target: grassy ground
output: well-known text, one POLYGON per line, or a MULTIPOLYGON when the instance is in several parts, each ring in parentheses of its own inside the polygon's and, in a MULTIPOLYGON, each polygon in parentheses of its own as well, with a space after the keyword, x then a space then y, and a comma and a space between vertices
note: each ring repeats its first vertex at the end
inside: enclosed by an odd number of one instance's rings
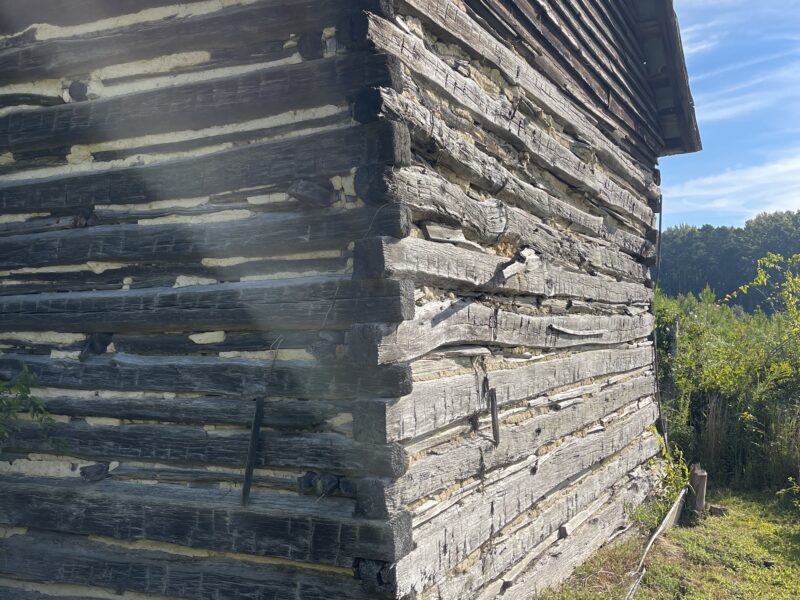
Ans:
MULTIPOLYGON (((709 517, 696 527, 674 528, 661 537, 651 551, 646 562, 647 573, 636 595, 635 600, 659 600, 676 599, 699 600, 800 600, 800 513, 795 509, 783 507, 772 494, 749 494, 722 492, 713 495, 709 501, 729 507, 729 514, 723 517, 709 517)), ((644 544, 644 535, 630 538, 600 551, 560 589, 545 596, 546 600, 617 600, 624 598, 632 582, 628 573, 639 561, 644 544)))

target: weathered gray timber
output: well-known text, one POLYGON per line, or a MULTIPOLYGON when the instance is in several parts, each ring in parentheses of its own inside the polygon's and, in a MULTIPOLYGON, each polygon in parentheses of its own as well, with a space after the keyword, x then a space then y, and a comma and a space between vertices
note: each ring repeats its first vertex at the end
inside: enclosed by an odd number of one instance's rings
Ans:
POLYGON ((662 207, 657 157, 700 147, 672 1, 408 0, 0 0, 0 382, 28 371, 35 379, 33 391, 53 418, 44 427, 23 417, 0 448, 0 596, 14 600, 87 600, 121 595, 143 600, 525 599, 556 583, 627 523, 628 505, 644 501, 657 484, 659 437, 650 428, 660 418, 654 368, 652 267, 657 257, 656 218, 662 207))

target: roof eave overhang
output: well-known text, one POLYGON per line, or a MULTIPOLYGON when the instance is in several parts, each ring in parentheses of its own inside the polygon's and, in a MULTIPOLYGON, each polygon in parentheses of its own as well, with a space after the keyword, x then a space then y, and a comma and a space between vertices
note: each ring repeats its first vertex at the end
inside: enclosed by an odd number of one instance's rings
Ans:
POLYGON ((702 145, 691 92, 677 16, 674 9, 673 0, 633 0, 637 22, 637 33, 645 59, 648 78, 654 94, 664 146, 660 152, 661 156, 696 152, 702 149, 702 145))

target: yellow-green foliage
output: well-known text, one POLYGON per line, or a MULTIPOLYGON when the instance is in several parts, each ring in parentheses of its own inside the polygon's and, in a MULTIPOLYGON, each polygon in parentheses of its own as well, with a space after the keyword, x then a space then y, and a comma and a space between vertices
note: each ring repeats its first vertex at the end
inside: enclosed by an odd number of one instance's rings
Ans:
POLYGON ((3 442, 13 431, 20 413, 29 413, 35 421, 43 424, 50 420, 41 402, 31 395, 31 387, 34 383, 33 377, 27 370, 23 370, 12 382, 0 382, 0 449, 3 442))
POLYGON ((685 296, 670 299, 658 293, 656 298, 660 379, 662 383, 664 411, 668 423, 671 443, 683 449, 690 463, 700 461, 716 481, 758 488, 782 488, 789 476, 796 476, 800 457, 800 321, 797 317, 796 289, 800 289, 793 271, 800 262, 799 256, 789 269, 776 256, 759 265, 783 269, 781 278, 762 270, 748 293, 759 290, 774 299, 776 312, 747 314, 741 308, 715 302, 714 294, 707 290, 699 297, 685 296), (770 282, 780 282, 768 290, 770 282))

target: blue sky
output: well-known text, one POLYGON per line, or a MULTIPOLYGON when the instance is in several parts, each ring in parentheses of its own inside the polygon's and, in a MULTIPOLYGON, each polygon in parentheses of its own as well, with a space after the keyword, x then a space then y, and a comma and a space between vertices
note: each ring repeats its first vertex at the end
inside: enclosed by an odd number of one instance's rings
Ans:
POLYGON ((701 153, 661 159, 665 227, 685 222, 689 224, 740 225, 749 218, 763 211, 800 210, 800 0, 675 0, 704 149, 701 153))

